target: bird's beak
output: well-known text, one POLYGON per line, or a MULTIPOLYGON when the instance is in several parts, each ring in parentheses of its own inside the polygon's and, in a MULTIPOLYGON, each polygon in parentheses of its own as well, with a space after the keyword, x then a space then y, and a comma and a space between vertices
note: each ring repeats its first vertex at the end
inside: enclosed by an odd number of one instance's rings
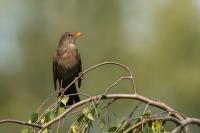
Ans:
POLYGON ((75 36, 78 37, 83 34, 79 32, 77 32, 76 31, 75 36))

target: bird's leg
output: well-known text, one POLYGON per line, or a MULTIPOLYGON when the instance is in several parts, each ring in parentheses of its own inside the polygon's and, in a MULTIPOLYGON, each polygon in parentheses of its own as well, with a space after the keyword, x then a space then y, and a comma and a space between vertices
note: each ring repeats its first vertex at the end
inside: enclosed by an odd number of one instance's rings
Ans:
POLYGON ((61 79, 60 88, 62 90, 63 79, 62 81, 61 79))
POLYGON ((64 88, 62 88, 63 80, 60 81, 59 90, 59 97, 63 92, 64 94, 63 90, 64 92, 64 88))
POLYGON ((82 81, 84 79, 83 74, 83 72, 79 72, 78 77, 79 75, 82 81))

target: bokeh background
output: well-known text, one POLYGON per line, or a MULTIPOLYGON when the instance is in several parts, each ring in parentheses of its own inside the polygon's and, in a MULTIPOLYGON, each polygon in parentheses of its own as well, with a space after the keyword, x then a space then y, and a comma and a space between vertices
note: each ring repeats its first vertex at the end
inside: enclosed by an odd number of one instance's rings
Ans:
MULTIPOLYGON (((149 97, 154 97, 166 103, 181 112, 189 116, 200 118, 200 23, 200 0, 150 0, 101 0, 97 1, 91 0, 63 0, 55 1, 51 0, 47 1, 36 0, 32 1, 22 0, 12 0, 14 1, 1 0, 0 3, 0 119, 9 118, 24 120, 28 120, 31 112, 35 111, 45 98, 54 92, 52 74, 52 59, 53 53, 57 47, 61 35, 67 31, 79 31, 85 34, 77 40, 77 46, 81 55, 84 69, 101 62, 108 61, 115 61, 127 65, 134 74, 136 85, 139 93, 149 97)), ((105 66, 89 73, 85 77, 83 84, 79 92, 95 95, 102 93, 104 89, 120 76, 126 73, 122 70, 113 66, 105 66)), ((114 103, 113 108, 120 113, 122 117, 135 107, 126 101, 120 105, 124 107, 117 108, 120 103, 114 103)), ((121 84, 115 87, 111 92, 132 93, 130 82, 124 80, 121 84)), ((0 124, 0 132, 20 132, 22 126, 11 124, 0 124)), ((200 130, 194 127, 193 132, 198 133, 200 130)), ((68 124, 71 120, 65 120, 68 124)))

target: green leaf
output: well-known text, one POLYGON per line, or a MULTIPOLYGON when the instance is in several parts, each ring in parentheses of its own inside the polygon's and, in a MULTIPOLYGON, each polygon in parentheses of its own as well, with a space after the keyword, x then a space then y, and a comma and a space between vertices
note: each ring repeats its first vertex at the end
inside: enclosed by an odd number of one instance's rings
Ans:
POLYGON ((44 124, 46 120, 46 119, 47 118, 43 117, 40 122, 42 124, 44 124))
POLYGON ((51 121, 50 120, 50 112, 46 112, 44 116, 45 118, 45 122, 51 121))
POLYGON ((70 128, 71 128, 72 133, 76 133, 77 131, 77 126, 74 124, 76 123, 72 124, 70 128))
POLYGON ((58 115, 63 113, 64 111, 65 113, 65 108, 63 107, 59 107, 58 110, 58 115))
POLYGON ((152 113, 151 112, 149 109, 148 111, 143 114, 143 117, 150 117, 152 113))
POLYGON ((34 112, 32 112, 31 115, 31 123, 35 123, 38 119, 38 113, 34 112))
POLYGON ((21 133, 30 133, 30 129, 29 128, 25 128, 21 130, 21 133))
POLYGON ((152 127, 153 133, 160 133, 161 127, 161 123, 158 121, 156 121, 152 123, 152 127))
POLYGON ((41 132, 44 133, 48 133, 48 129, 46 128, 41 132))
POLYGON ((45 110, 44 113, 45 115, 49 113, 51 110, 49 108, 45 110))
POLYGON ((81 133, 85 133, 85 131, 88 125, 86 124, 82 129, 81 133))
MULTIPOLYGON (((146 125, 145 127, 144 125, 143 131, 144 129, 144 133, 154 133, 152 129, 151 127, 150 129, 150 127, 146 125)), ((142 133, 142 130, 140 130, 141 132, 142 133)))
POLYGON ((80 114, 77 118, 77 122, 80 123, 82 122, 85 115, 84 114, 80 114))
POLYGON ((63 103, 66 107, 66 103, 68 102, 69 97, 64 95, 61 101, 61 103, 63 103))
POLYGON ((87 108, 84 108, 82 112, 84 113, 82 114, 86 114, 85 115, 88 119, 93 121, 94 120, 92 112, 95 110, 93 108, 92 111, 89 107, 85 107, 87 108))
POLYGON ((115 132, 117 129, 117 127, 110 127, 108 131, 109 132, 115 132))
POLYGON ((45 121, 47 122, 55 118, 56 116, 55 112, 53 111, 48 111, 50 112, 46 112, 45 117, 45 121))
POLYGON ((92 113, 87 113, 86 116, 87 118, 93 121, 94 119, 92 115, 92 113))
POLYGON ((85 107, 87 108, 84 108, 82 112, 86 115, 86 114, 90 112, 90 111, 89 107, 85 107))
POLYGON ((56 117, 56 113, 53 111, 51 111, 49 116, 50 120, 54 119, 56 117))
POLYGON ((103 119, 102 118, 99 124, 99 128, 103 129, 105 126, 105 120, 103 119))

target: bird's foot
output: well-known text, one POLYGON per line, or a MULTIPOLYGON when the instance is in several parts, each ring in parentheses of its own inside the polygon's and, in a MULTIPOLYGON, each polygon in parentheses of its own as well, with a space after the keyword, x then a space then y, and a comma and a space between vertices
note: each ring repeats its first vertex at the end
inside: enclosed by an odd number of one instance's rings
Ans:
POLYGON ((82 81, 84 79, 83 74, 83 72, 79 72, 78 77, 79 75, 82 81))

